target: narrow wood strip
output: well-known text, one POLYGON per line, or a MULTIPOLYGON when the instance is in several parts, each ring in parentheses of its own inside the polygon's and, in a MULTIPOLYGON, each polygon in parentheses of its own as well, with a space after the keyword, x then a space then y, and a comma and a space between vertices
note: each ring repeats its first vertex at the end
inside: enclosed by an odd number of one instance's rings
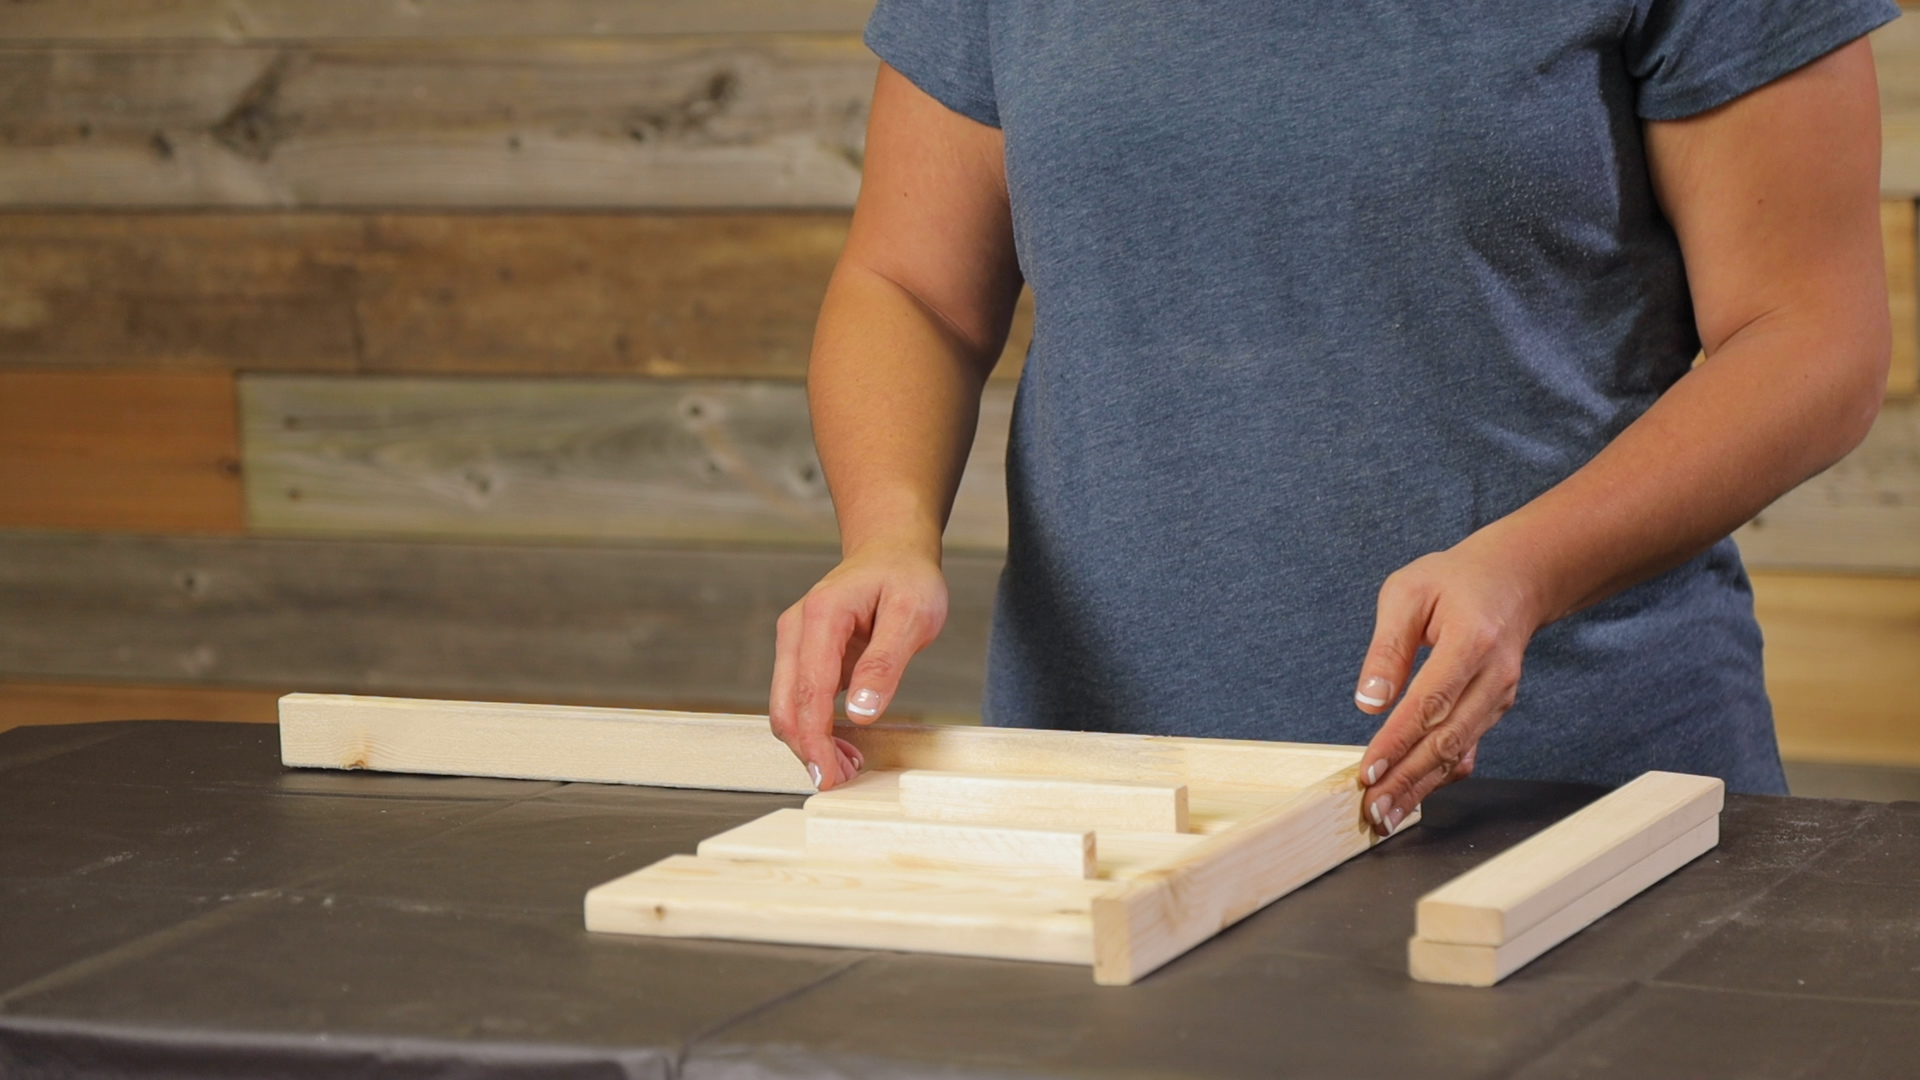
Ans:
POLYGON ((1807 574, 1754 573, 1755 610, 1764 630, 1767 683, 1782 755, 1795 760, 1854 764, 1920 766, 1920 626, 1920 577, 1877 577, 1807 574))
MULTIPOLYGON (((1093 903, 1095 981, 1102 985, 1128 985, 1248 915, 1371 846, 1377 839, 1362 819, 1356 761, 1352 765, 1238 827, 1200 842, 1173 864, 1148 871, 1093 903)), ((1418 821, 1418 811, 1401 828, 1418 821)))
MULTIPOLYGON (((493 546, 0 531, 0 675, 54 681, 180 682, 486 699, 657 702, 762 713, 771 680, 775 619, 835 564, 832 552, 493 546)), ((901 713, 978 713, 997 558, 952 554, 944 562, 953 598, 943 635, 913 660, 898 697, 901 713)))
POLYGON ((1487 987, 1495 984, 1718 844, 1719 818, 1717 814, 1696 825, 1506 943, 1497 946, 1431 941, 1417 935, 1409 940, 1409 974, 1421 982, 1487 987))
MULTIPOLYGON (((255 532, 294 535, 354 535, 520 539, 717 541, 838 544, 834 509, 812 441, 805 390, 799 383, 755 381, 704 382, 577 379, 365 379, 263 376, 242 380, 248 521, 255 532)), ((1004 462, 1013 391, 996 386, 987 392, 974 449, 946 534, 950 547, 979 550, 1004 550, 1007 535, 1004 462)))
POLYGON ((230 375, 167 375, 125 372, 90 374, 0 371, 0 528, 87 529, 237 534, 243 526, 235 389, 230 375))
POLYGON ((1920 249, 1920 237, 1917 233, 1916 205, 1911 197, 1882 201, 1881 219, 1889 297, 1892 336, 1888 385, 1888 394, 1908 396, 1920 394, 1920 249))
POLYGON ((1052 828, 975 824, 861 816, 839 817, 827 812, 808 812, 804 824, 806 857, 815 860, 874 863, 905 868, 1088 879, 1095 877, 1096 839, 1091 829, 1052 828))
POLYGON ((1416 906, 1417 936, 1427 941, 1496 946, 1513 941, 1612 878, 1624 872, 1720 812, 1724 799, 1725 783, 1717 778, 1655 771, 1647 773, 1534 836, 1420 898, 1416 906))
POLYGON ((548 37, 578 35, 610 36, 806 32, 859 33, 872 9, 872 0, 562 0, 328 0, 323 4, 306 0, 60 0, 48 3, 12 3, 0 25, 0 41, 15 43, 124 41, 237 42, 548 37))
POLYGON ((900 808, 911 817, 947 822, 1016 823, 1042 827, 1109 829, 1138 832, 1185 833, 1188 828, 1187 787, 1183 784, 1154 784, 1108 780, 1098 781, 1037 776, 984 775, 912 769, 901 774, 899 782, 900 808))
POLYGON ((45 682, 0 678, 0 730, 21 726, 65 724, 144 719, 277 723, 279 691, 222 687, 169 686, 45 682))
POLYGON ((1835 466, 1782 497, 1734 535, 1749 566, 1772 569, 1825 569, 1896 573, 1920 573, 1920 398, 1888 399, 1863 444, 1835 466))
POLYGON ((585 902, 587 930, 672 937, 708 937, 1086 964, 1092 957, 1089 904, 1108 884, 1059 878, 1001 877, 879 868, 858 871, 769 862, 743 862, 676 856, 588 891, 585 902))

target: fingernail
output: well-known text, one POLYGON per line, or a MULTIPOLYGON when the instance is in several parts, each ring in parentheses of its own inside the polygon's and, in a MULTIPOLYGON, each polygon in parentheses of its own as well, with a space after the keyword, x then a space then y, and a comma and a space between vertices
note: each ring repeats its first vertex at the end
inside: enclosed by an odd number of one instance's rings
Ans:
POLYGON ((1383 768, 1384 762, 1380 760, 1376 760, 1368 766, 1365 776, 1366 785, 1371 786, 1376 783, 1383 768))
POLYGON ((819 766, 815 763, 809 762, 806 767, 809 775, 813 784, 817 788, 821 785, 822 777, 822 772, 819 766))
POLYGON ((840 772, 839 778, 842 783, 852 780, 858 773, 857 767, 844 752, 838 752, 837 756, 840 772))
POLYGON ((1377 825, 1384 824, 1385 816, 1391 804, 1390 796, 1382 795, 1369 808, 1370 819, 1377 825))
POLYGON ((1394 808, 1388 816, 1388 834, 1391 835, 1397 830, 1404 816, 1405 812, 1402 808, 1394 808))
POLYGON ((846 705, 846 711, 851 714, 866 717, 876 716, 880 706, 881 698, 877 692, 869 688, 862 688, 849 695, 846 705))
POLYGON ((1379 676, 1370 676, 1364 680, 1360 688, 1355 694, 1355 699, 1359 704, 1370 707, 1377 707, 1387 704, 1392 695, 1393 687, 1389 681, 1379 676))

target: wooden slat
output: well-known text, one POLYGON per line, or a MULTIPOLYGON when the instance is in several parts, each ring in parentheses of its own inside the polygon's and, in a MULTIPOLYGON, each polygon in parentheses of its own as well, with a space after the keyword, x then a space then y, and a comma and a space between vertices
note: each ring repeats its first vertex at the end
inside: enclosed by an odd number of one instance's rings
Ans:
POLYGON ((61 683, 0 679, 0 730, 20 726, 83 723, 137 719, 154 719, 276 723, 279 691, 212 687, 123 685, 100 683, 61 683))
POLYGON ((1887 195, 1911 198, 1920 194, 1920 20, 1914 19, 1910 13, 1875 31, 1870 38, 1876 66, 1881 106, 1882 140, 1882 192, 1887 195))
POLYGON ((1753 575, 1756 608, 1766 639, 1767 686, 1773 702, 1782 756, 1796 760, 1889 765, 1920 765, 1920 577, 1862 577, 1835 575, 1757 573, 1753 575))
POLYGON ((1888 387, 1889 394, 1910 396, 1920 394, 1920 250, 1920 236, 1916 230, 1916 206, 1911 198, 1882 201, 1881 218, 1892 332, 1888 387))
POLYGON ((1037 776, 985 775, 911 769, 900 774, 899 805, 911 817, 953 822, 1002 822, 1054 827, 1082 827, 1140 832, 1183 833, 1188 832, 1188 793, 1185 785, 1037 776))
POLYGON ((834 815, 807 811, 805 825, 805 856, 810 860, 875 863, 909 868, 946 870, 955 872, 1064 877, 1083 880, 1095 877, 1095 839, 1091 829, 1043 828, 1008 825, 983 825, 834 815))
POLYGON ((0 371, 0 528, 145 530, 196 533, 235 533, 244 526, 234 380, 225 375, 23 373, 0 371))
MULTIPOLYGON (((309 372, 704 376, 798 378, 804 376, 817 310, 847 232, 847 214, 834 212, 640 214, 252 213, 13 213, 0 213, 0 366, 51 368, 137 367, 309 372)), ((1023 299, 999 378, 1015 377, 1031 333, 1032 303, 1023 299)))
POLYGON ((1767 569, 1822 569, 1900 573, 1920 572, 1920 398, 1888 399, 1865 442, 1835 466, 1781 498, 1735 535, 1745 561, 1752 567, 1767 569))
POLYGON ((858 190, 866 113, 878 62, 854 35, 405 43, 285 47, 67 46, 0 50, 0 85, 12 87, 0 146, 0 204, 18 207, 850 207, 858 190))
MULTIPOLYGON (((811 438, 804 387, 796 383, 600 380, 398 379, 256 376, 242 381, 248 520, 253 530, 278 534, 774 542, 838 544, 833 508, 811 438)), ((1004 550, 1007 533, 1003 463, 1013 392, 997 386, 987 393, 975 449, 949 524, 947 543, 959 549, 1004 550)))
POLYGON ((15 0, 0 18, 0 42, 153 41, 216 41, 220 42, 539 37, 590 34, 598 36, 794 32, 858 33, 873 8, 870 0, 524 0, 125 0, 15 0))
MULTIPOLYGON (((0 531, 0 675, 64 681, 191 682, 363 692, 435 693, 452 697, 675 702, 763 711, 771 675, 774 619, 835 563, 830 553, 297 541, 0 531)), ((953 600, 945 631, 910 667, 901 693, 902 711, 978 714, 988 621, 999 560, 956 554, 945 560, 953 600)))

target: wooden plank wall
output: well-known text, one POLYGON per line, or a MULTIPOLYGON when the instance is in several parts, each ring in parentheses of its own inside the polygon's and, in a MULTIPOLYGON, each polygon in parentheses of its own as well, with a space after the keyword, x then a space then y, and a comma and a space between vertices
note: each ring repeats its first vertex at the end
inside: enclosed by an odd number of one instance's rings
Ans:
MULTIPOLYGON (((290 690, 358 690, 605 704, 763 708, 775 615, 831 563, 835 535, 800 391, 815 313, 856 193, 873 59, 857 42, 871 0, 36 0, 0 14, 0 725, 153 714, 270 719, 272 694, 290 690)), ((1887 146, 1883 213, 1896 341, 1887 410, 1862 450, 1772 507, 1738 535, 1753 569, 1783 747, 1798 760, 1920 763, 1920 359, 1914 197, 1920 194, 1920 33, 1899 22, 1877 34, 1887 146)), ((1002 474, 1011 393, 1033 317, 1024 298, 948 536, 955 602, 947 634, 910 680, 902 705, 923 716, 977 712, 985 634, 1006 520, 1002 474)))

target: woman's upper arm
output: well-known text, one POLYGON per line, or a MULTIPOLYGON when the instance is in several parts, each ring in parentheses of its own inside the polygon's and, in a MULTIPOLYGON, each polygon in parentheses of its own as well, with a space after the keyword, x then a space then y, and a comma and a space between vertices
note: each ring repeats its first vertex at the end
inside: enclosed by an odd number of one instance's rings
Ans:
POLYGON ((996 359, 1022 282, 1015 255, 1000 131, 954 112, 883 63, 877 79, 869 125, 862 184, 841 269, 874 273, 897 285, 938 316, 971 350, 996 359))
POLYGON ((1888 314, 1878 216, 1880 114, 1871 52, 1863 38, 1705 114, 1674 121, 1649 122, 1646 133, 1649 163, 1658 198, 1681 241, 1701 339, 1710 358, 1736 333, 1790 316, 1797 325, 1816 324, 1848 362, 1846 375, 1883 383, 1888 351, 1888 314))

